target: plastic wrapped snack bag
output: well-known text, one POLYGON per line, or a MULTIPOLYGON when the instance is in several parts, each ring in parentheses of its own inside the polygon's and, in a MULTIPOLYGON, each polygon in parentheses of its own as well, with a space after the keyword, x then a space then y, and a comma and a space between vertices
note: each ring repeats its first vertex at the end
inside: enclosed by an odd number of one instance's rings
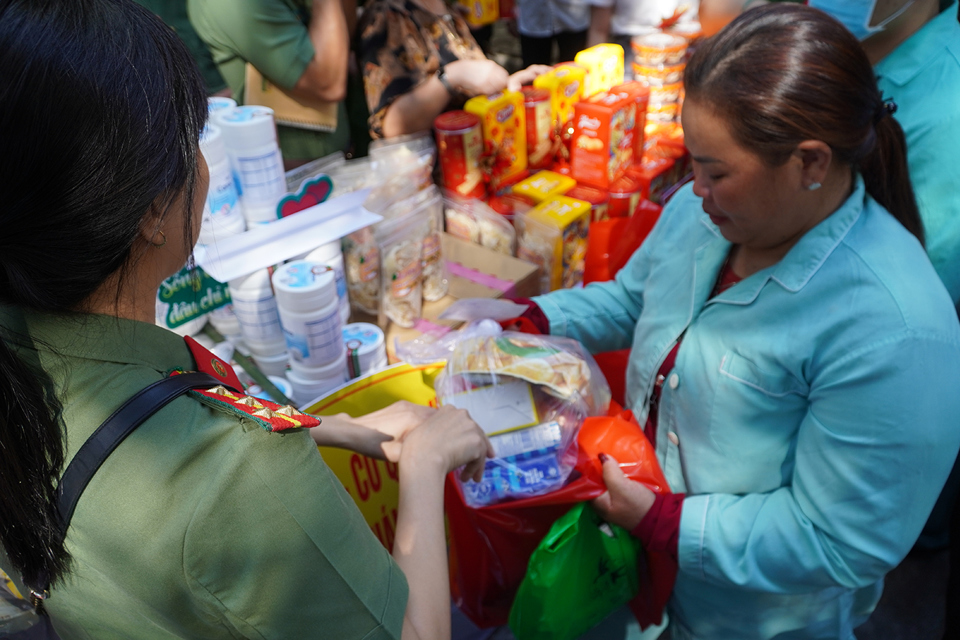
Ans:
POLYGON ((496 456, 487 462, 480 482, 460 482, 467 504, 475 507, 551 492, 565 483, 576 462, 576 435, 586 417, 605 414, 610 401, 609 387, 592 357, 575 341, 563 338, 507 332, 500 335, 468 338, 457 343, 435 385, 439 403, 466 409, 472 418, 490 437, 496 456))
POLYGON ((380 278, 380 258, 379 249, 371 228, 367 227, 350 234, 343 239, 343 249, 345 274, 351 307, 362 312, 375 315, 379 312, 380 278))
POLYGON ((436 146, 431 132, 427 131, 371 141, 369 152, 377 174, 382 180, 398 174, 410 174, 413 183, 422 190, 432 184, 432 173, 436 158, 436 146))
POLYGON ((423 245, 429 231, 429 216, 425 209, 421 208, 408 215, 383 221, 376 225, 375 234, 380 248, 381 266, 380 324, 385 327, 388 319, 402 327, 411 328, 421 316, 422 304, 422 261, 423 245))
POLYGON ((515 217, 515 223, 518 237, 517 250, 517 257, 540 267, 540 294, 550 293, 558 269, 562 269, 562 265, 556 255, 556 248, 562 240, 561 232, 557 229, 541 223, 525 215, 515 217))
POLYGON ((483 246, 504 255, 515 255, 516 232, 508 220, 481 201, 464 201, 448 198, 444 198, 444 210, 448 233, 454 236, 483 246))
POLYGON ((422 277, 423 297, 425 301, 436 301, 442 299, 449 291, 449 276, 443 255, 442 242, 442 235, 444 227, 443 218, 443 203, 435 186, 426 192, 432 196, 422 204, 428 217, 428 232, 423 244, 422 263, 422 277))

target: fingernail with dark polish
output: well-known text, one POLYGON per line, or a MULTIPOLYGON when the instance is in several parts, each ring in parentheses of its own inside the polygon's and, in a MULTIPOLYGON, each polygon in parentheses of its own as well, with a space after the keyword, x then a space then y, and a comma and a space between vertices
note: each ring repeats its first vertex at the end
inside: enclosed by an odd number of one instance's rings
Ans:
POLYGON ((598 454, 598 458, 601 463, 601 464, 605 463, 608 458, 606 454, 602 452, 598 454))

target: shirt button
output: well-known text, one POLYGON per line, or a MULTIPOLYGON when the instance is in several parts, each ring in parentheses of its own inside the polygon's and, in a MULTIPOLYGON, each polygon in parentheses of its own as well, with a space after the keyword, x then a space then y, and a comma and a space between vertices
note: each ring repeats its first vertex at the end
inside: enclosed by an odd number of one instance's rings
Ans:
POLYGON ((675 446, 679 446, 679 439, 676 433, 671 431, 667 435, 668 440, 675 446))
POLYGON ((669 376, 668 383, 669 387, 674 390, 678 388, 680 381, 678 373, 674 373, 669 376))

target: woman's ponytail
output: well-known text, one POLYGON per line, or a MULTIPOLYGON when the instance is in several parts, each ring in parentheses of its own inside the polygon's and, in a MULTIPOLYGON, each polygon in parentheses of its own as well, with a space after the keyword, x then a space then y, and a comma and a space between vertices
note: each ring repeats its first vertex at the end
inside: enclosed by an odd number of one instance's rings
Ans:
POLYGON ((906 143, 903 131, 899 124, 891 115, 895 108, 891 103, 884 103, 874 127, 876 141, 872 148, 859 163, 859 169, 864 181, 867 192, 899 221, 909 231, 918 238, 923 246, 925 240, 923 225, 909 175, 906 153, 906 143))
POLYGON ((47 376, 24 362, 10 347, 6 340, 0 340, 0 404, 5 408, 0 414, 0 498, 0 541, 10 561, 28 586, 38 586, 48 580, 51 585, 66 571, 68 559, 61 533, 56 487, 64 460, 64 437, 60 419, 60 406, 54 396, 47 376))

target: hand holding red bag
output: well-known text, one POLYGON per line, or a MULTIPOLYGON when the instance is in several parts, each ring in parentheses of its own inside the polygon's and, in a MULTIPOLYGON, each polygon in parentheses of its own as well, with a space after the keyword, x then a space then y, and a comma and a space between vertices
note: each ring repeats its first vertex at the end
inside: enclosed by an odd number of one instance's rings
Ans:
MULTIPOLYGON (((530 556, 555 521, 575 503, 593 499, 605 491, 598 454, 604 452, 617 459, 626 475, 658 492, 667 493, 669 489, 657 462, 654 451, 630 413, 617 407, 609 416, 586 419, 578 435, 579 452, 573 480, 561 489, 545 495, 473 509, 467 506, 458 485, 450 475, 447 479, 445 504, 449 522, 451 590, 455 604, 478 626, 486 627, 506 624, 515 593, 525 574, 530 556)), ((645 562, 638 567, 640 592, 630 605, 642 627, 658 623, 673 586, 677 567, 668 555, 646 551, 645 562)))

